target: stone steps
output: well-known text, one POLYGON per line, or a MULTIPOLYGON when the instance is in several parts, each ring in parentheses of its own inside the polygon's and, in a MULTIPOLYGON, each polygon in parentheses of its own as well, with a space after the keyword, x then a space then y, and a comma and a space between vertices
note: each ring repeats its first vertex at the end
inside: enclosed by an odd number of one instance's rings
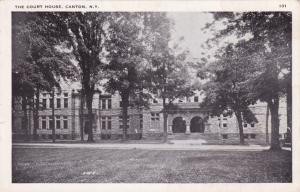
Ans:
POLYGON ((205 141, 219 140, 219 135, 217 134, 201 133, 192 133, 188 134, 184 133, 176 133, 174 134, 170 134, 168 137, 169 140, 207 140, 205 141))

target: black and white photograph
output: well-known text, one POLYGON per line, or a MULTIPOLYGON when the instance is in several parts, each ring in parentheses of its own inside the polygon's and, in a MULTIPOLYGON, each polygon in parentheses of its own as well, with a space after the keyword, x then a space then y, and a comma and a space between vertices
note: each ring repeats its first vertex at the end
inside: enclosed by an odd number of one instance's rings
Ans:
POLYGON ((54 11, 29 11, 15 10, 10 13, 11 21, 11 54, 10 63, 11 83, 7 88, 11 91, 10 108, 10 136, 11 176, 11 184, 36 183, 61 184, 65 183, 124 184, 186 184, 283 183, 292 184, 294 180, 293 157, 295 147, 293 131, 298 127, 294 125, 293 102, 294 83, 292 72, 294 68, 292 50, 294 19, 292 11, 103 11, 54 11))

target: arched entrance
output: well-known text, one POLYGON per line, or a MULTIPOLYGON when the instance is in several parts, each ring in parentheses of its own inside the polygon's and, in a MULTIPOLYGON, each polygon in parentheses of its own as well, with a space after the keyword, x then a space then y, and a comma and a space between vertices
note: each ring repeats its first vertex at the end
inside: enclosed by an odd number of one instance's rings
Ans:
POLYGON ((204 131, 205 127, 204 122, 202 118, 198 116, 194 117, 191 120, 190 126, 190 130, 193 134, 193 132, 204 133, 204 131))
POLYGON ((186 123, 183 119, 182 117, 177 117, 173 119, 172 128, 172 132, 175 133, 185 133, 186 131, 186 123))

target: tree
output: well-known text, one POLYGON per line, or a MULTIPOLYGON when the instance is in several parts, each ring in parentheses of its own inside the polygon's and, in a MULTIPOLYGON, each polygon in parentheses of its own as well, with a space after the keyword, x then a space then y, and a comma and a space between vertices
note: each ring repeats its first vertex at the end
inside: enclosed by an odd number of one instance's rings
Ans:
POLYGON ((230 35, 234 35, 240 37, 250 36, 243 45, 245 50, 247 50, 248 57, 241 58, 241 64, 251 56, 251 62, 248 64, 253 65, 256 71, 248 75, 248 81, 247 86, 251 88, 252 94, 258 99, 267 103, 270 109, 271 121, 271 150, 275 150, 280 149, 279 134, 279 116, 278 111, 280 98, 287 95, 287 103, 289 112, 288 117, 289 121, 291 121, 291 92, 291 40, 292 18, 290 12, 245 12, 243 13, 214 13, 215 19, 218 20, 226 19, 227 25, 224 30, 217 32, 215 38, 210 42, 218 42, 223 37, 230 35))
MULTIPOLYGON (((48 28, 47 24, 43 22, 37 13, 13 13, 13 21, 12 19, 13 29, 12 36, 13 54, 12 61, 13 65, 12 69, 13 77, 13 100, 18 97, 21 96, 25 102, 25 109, 27 104, 34 105, 34 126, 33 135, 36 140, 37 129, 39 125, 38 121, 39 109, 41 108, 39 100, 40 91, 51 91, 55 87, 59 88, 59 80, 62 78, 73 78, 76 71, 70 61, 69 54, 62 52, 56 45, 57 41, 55 38, 51 38, 48 33, 48 28)), ((24 110, 24 112, 25 118, 27 117, 24 110)))
POLYGON ((115 13, 113 16, 113 20, 108 28, 109 34, 106 50, 108 51, 107 57, 108 63, 107 61, 106 70, 108 75, 108 81, 105 87, 108 92, 113 93, 117 92, 121 95, 122 118, 123 128, 122 139, 127 140, 127 133, 128 107, 135 103, 133 99, 143 100, 142 96, 144 96, 143 89, 143 70, 144 66, 147 61, 145 55, 146 48, 144 40, 144 35, 142 35, 143 23, 143 13, 115 13))
POLYGON ((167 120, 169 111, 177 107, 173 103, 175 99, 190 96, 193 94, 192 87, 189 75, 186 57, 188 53, 187 51, 179 51, 178 45, 174 45, 173 47, 170 47, 171 42, 171 30, 172 24, 170 20, 165 13, 151 13, 147 15, 145 20, 146 24, 146 36, 147 36, 150 49, 149 53, 150 66, 147 71, 149 81, 148 89, 158 97, 162 99, 163 103, 163 118, 164 142, 166 142, 168 134, 167 131, 167 120))
POLYGON ((211 115, 229 114, 234 113, 236 117, 238 124, 240 140, 240 144, 244 144, 243 122, 248 123, 258 122, 257 120, 249 108, 249 105, 256 103, 256 98, 252 94, 251 90, 246 86, 248 74, 254 72, 250 65, 248 65, 250 58, 246 61, 244 58, 242 63, 240 58, 248 54, 240 47, 234 47, 231 43, 216 55, 217 60, 211 64, 205 65, 206 61, 205 59, 199 71, 198 76, 207 81, 202 87, 205 94, 204 101, 200 104, 204 108, 210 109, 211 115))
POLYGON ((52 28, 50 30, 53 37, 56 37, 64 41, 67 47, 71 50, 78 65, 82 87, 82 93, 84 96, 88 111, 88 142, 93 142, 93 131, 92 127, 94 119, 92 106, 93 100, 93 96, 96 90, 95 87, 103 77, 103 60, 102 62, 103 57, 104 45, 106 38, 106 29, 109 23, 110 17, 110 13, 105 13, 87 12, 89 13, 77 12, 72 13, 52 13, 42 14, 45 21, 49 22, 52 28))

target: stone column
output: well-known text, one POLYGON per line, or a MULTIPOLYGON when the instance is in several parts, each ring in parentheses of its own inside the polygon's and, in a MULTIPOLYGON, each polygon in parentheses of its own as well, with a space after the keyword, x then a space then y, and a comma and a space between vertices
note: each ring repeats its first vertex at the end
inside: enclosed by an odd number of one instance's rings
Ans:
POLYGON ((186 127, 186 134, 190 134, 191 133, 190 130, 190 124, 187 124, 186 127))
POLYGON ((172 125, 168 125, 168 133, 172 134, 172 125))

